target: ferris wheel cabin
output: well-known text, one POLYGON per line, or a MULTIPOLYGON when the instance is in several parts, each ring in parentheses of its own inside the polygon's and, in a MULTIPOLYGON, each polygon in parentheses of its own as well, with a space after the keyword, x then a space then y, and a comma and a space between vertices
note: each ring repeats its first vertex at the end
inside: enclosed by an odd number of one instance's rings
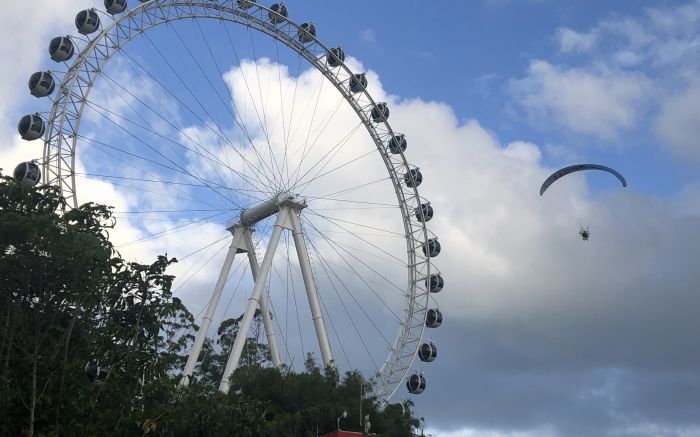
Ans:
POLYGON ((51 59, 57 62, 61 62, 69 60, 73 56, 75 47, 73 43, 69 37, 57 37, 52 39, 49 45, 49 52, 51 59))
POLYGON ((336 67, 341 66, 345 59, 345 54, 343 50, 339 47, 336 48, 333 48, 328 51, 327 58, 327 62, 330 67, 336 67))
POLYGON ((443 317, 439 309, 428 309, 426 316, 426 327, 431 328, 436 328, 440 326, 442 322, 443 317))
POLYGON ((49 71, 44 72, 36 72, 30 76, 29 82, 28 84, 31 94, 36 97, 44 97, 50 95, 54 91, 55 87, 55 81, 52 75, 49 71))
POLYGON ((389 151, 393 154, 397 154, 401 153, 405 151, 407 147, 407 142, 404 134, 399 134, 392 137, 388 144, 389 151))
POLYGON ((75 25, 79 33, 86 35, 93 33, 98 29, 100 25, 100 21, 99 17, 97 13, 94 9, 87 9, 79 12, 76 16, 75 21, 75 25))
POLYGON ((38 165, 34 162, 28 161, 20 164, 16 167, 13 173, 14 179, 21 184, 28 187, 32 187, 36 185, 39 181, 41 177, 41 173, 38 165))
POLYGON ((31 115, 26 115, 19 120, 18 127, 18 131, 21 136, 24 140, 30 141, 35 140, 43 136, 45 131, 45 124, 42 118, 37 114, 31 115))
POLYGON ((409 392, 413 394, 420 394, 425 390, 426 386, 426 382, 425 377, 421 374, 415 373, 408 377, 406 382, 406 386, 409 392))

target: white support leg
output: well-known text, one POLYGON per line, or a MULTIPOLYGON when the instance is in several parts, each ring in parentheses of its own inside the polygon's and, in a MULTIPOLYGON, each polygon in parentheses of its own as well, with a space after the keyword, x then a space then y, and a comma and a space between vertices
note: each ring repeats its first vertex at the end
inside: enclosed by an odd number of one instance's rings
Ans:
POLYGON ((209 302, 206 312, 201 325, 197 333, 195 341, 184 370, 184 375, 179 384, 184 386, 188 385, 201 352, 202 347, 215 312, 224 286, 232 265, 235 256, 242 242, 242 236, 234 234, 234 238, 230 247, 212 295, 209 302))
MULTIPOLYGON (((272 323, 271 313, 269 309, 269 305, 267 293, 263 290, 260 301, 260 309, 262 314, 264 327, 273 364, 276 368, 280 368, 282 364, 276 340, 276 337, 274 327, 272 323)), ((244 232, 245 234, 245 240, 248 247, 248 256, 252 274, 254 281, 256 281, 258 276, 259 270, 258 261, 255 252, 250 230, 247 227, 244 232)))
POLYGON ((329 366, 333 365, 333 359, 329 341, 321 310, 319 298, 315 281, 313 277, 307 249, 298 215, 298 211, 290 211, 293 237, 306 290, 313 321, 321 353, 324 365, 329 366))
POLYGON ((258 274, 256 279, 255 284, 235 340, 218 390, 224 393, 228 393, 230 386, 229 379, 238 366, 239 362, 250 328, 255 311, 258 306, 269 274, 276 249, 280 239, 281 233, 287 219, 288 214, 283 214, 281 210, 277 217, 277 221, 271 235, 269 243, 258 274))

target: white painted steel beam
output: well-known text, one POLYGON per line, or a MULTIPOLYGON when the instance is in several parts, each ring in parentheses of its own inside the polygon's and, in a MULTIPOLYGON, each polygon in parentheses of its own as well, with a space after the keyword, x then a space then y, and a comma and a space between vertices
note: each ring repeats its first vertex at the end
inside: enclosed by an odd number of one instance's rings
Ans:
POLYGON ((333 366, 333 359, 328 336, 323 318, 317 289, 310 262, 308 253, 303 234, 301 225, 297 211, 290 211, 293 237, 308 298, 309 304, 322 358, 325 366, 333 366))

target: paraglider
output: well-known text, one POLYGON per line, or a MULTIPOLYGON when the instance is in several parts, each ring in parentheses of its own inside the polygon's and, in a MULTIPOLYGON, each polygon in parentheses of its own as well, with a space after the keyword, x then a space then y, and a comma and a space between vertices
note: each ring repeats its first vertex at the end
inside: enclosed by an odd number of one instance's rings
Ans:
POLYGON ((620 173, 613 169, 606 166, 595 164, 578 164, 576 165, 568 166, 556 171, 545 180, 540 189, 540 195, 543 195, 546 190, 557 180, 571 173, 586 170, 599 170, 607 172, 617 177, 624 188, 628 185, 625 179, 620 173))
MULTIPOLYGON (((586 170, 598 170, 607 172, 615 176, 621 183, 624 188, 628 185, 625 179, 618 171, 606 166, 595 164, 578 164, 562 168, 563 169, 558 170, 549 176, 543 183, 540 189, 540 195, 542 196, 547 189, 556 181, 565 176, 574 172, 586 170)), ((583 241, 588 241, 590 236, 589 227, 581 227, 579 234, 583 241)))
POLYGON ((579 234, 581 237, 583 241, 588 241, 590 235, 589 228, 587 227, 585 228, 581 227, 579 234))

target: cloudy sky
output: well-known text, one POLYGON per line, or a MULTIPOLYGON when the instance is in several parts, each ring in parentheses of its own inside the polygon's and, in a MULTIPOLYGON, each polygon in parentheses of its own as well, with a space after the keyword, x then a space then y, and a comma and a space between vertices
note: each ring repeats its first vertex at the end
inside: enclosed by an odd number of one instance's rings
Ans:
MULTIPOLYGON (((323 43, 343 46, 353 71, 366 71, 372 96, 389 104, 391 126, 408 138, 407 158, 425 175, 419 191, 436 209, 429 228, 439 237, 444 251, 434 260, 447 284, 434 298, 446 321, 428 336, 440 348, 437 361, 420 366, 427 380, 427 391, 416 397, 399 388, 394 401, 412 398, 428 432, 443 436, 700 436, 700 269, 700 1, 631 1, 476 0, 468 2, 335 2, 287 1, 291 17, 298 22, 313 20, 323 43), (627 177, 628 188, 601 172, 571 175, 539 197, 539 185, 556 168, 583 161, 611 165, 627 177), (591 240, 583 243, 577 234, 581 226, 590 226, 591 240)), ((402 250, 402 224, 387 210, 393 190, 356 117, 312 68, 281 47, 242 29, 199 28, 197 23, 155 30, 115 57, 92 93, 85 112, 77 170, 80 201, 95 200, 114 205, 121 224, 112 236, 124 256, 143 260, 165 251, 177 257, 178 292, 196 315, 203 309, 222 262, 227 242, 223 225, 242 207, 294 180, 309 181, 321 173, 321 182, 297 185, 305 196, 318 197, 306 213, 311 255, 327 314, 338 314, 330 339, 355 332, 334 349, 340 364, 371 370, 380 360, 403 304, 395 287, 405 274, 393 256, 402 250), (251 149, 238 156, 221 145, 230 139, 232 143, 270 143, 269 156, 289 153, 289 168, 264 167, 251 149), (140 159, 167 155, 156 164, 140 159), (354 187, 341 198, 330 194, 354 187)), ((7 174, 22 160, 41 158, 41 141, 26 143, 17 136, 16 123, 23 114, 49 111, 50 101, 29 96, 26 81, 33 71, 52 69, 59 78, 68 65, 50 62, 46 48, 51 37, 76 33, 72 22, 78 9, 102 3, 90 0, 35 1, 6 4, 0 22, 0 166, 7 174)), ((301 323, 295 299, 301 285, 287 237, 281 241, 271 287, 280 332, 289 343, 283 355, 298 362, 302 354, 288 350, 314 351, 309 323, 301 323)), ((249 283, 245 262, 236 262, 218 318, 240 314, 249 283)), ((257 233, 262 256, 271 223, 263 223, 257 233)))

